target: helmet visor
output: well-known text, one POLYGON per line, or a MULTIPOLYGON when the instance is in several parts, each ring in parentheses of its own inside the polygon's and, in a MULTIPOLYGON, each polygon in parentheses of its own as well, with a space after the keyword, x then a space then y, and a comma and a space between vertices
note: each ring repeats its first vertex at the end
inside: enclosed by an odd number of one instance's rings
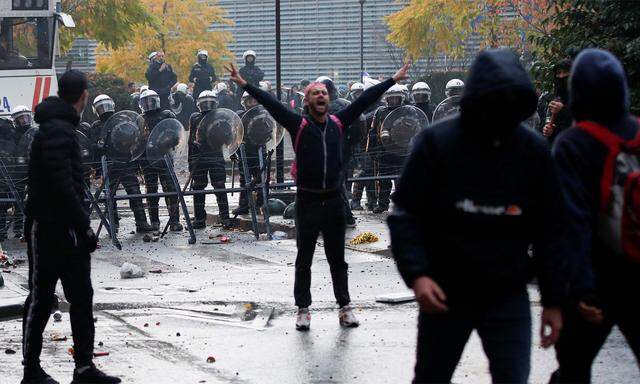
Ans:
POLYGON ((33 117, 31 112, 27 111, 24 111, 14 115, 13 119, 16 125, 25 127, 26 126, 31 126, 33 121, 33 117))
POLYGON ((140 107, 143 112, 146 112, 159 109, 161 108, 160 104, 160 100, 159 96, 155 95, 151 96, 148 96, 140 99, 140 107))
POLYGON ((94 111, 96 115, 100 116, 107 112, 114 112, 115 110, 115 105, 114 101, 109 99, 105 99, 105 100, 100 101, 94 105, 94 111))

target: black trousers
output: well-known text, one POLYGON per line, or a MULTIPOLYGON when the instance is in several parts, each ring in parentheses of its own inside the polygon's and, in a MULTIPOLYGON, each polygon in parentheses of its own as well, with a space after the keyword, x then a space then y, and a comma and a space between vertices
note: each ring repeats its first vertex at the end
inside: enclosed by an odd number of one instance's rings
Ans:
MULTIPOLYGON (((374 209, 377 199, 375 181, 359 181, 354 183, 352 200, 360 203, 364 192, 366 191, 367 205, 370 209, 374 209)), ((357 154, 361 171, 357 177, 372 177, 375 175, 374 170, 374 164, 369 153, 364 152, 357 154)))
POLYGON ((556 356, 560 367, 552 376, 550 383, 568 383, 574 384, 591 383, 592 364, 610 333, 614 325, 617 325, 629 344, 640 367, 640 311, 634 301, 629 299, 629 293, 638 291, 630 287, 620 291, 618 295, 607 300, 607 305, 603 311, 605 319, 601 324, 595 325, 588 322, 581 316, 576 306, 568 307, 563 311, 563 328, 556 346, 556 356))
MULTIPOLYGON (((259 158, 259 154, 257 149, 253 150, 247 149, 246 152, 247 159, 246 159, 249 172, 252 181, 258 185, 261 181, 261 172, 259 158)), ((244 209, 248 207, 248 196, 246 192, 242 191, 239 198, 239 208, 244 209)), ((239 163, 239 179, 241 187, 245 187, 247 178, 243 169, 242 162, 239 163)), ((257 195, 257 199, 256 203, 258 207, 263 206, 263 197, 260 191, 257 195)), ((267 172, 267 178, 266 183, 270 184, 270 172, 267 172)), ((239 161, 242 161, 241 156, 239 161)))
MULTIPOLYGON (((165 167, 157 166, 145 166, 143 169, 143 173, 147 194, 158 192, 158 187, 159 181, 162 186, 163 192, 175 192, 175 187, 173 183, 172 178, 168 171, 165 167)), ((179 212, 178 199, 175 195, 170 197, 165 197, 165 202, 168 208, 169 214, 169 223, 179 223, 179 212)), ((159 223, 159 197, 147 197, 149 216, 151 223, 159 223)))
MULTIPOLYGON (((109 189, 114 196, 116 191, 121 184, 128 195, 140 195, 141 191, 140 186, 136 172, 138 167, 130 163, 125 164, 115 163, 109 168, 109 189)), ((145 223, 147 220, 142 198, 133 198, 129 200, 130 208, 134 215, 136 224, 145 223)), ((116 202, 114 201, 113 205, 114 213, 117 212, 117 206, 116 202)), ((119 220, 117 213, 116 213, 116 224, 119 220)))
POLYGON ((531 340, 531 316, 527 291, 523 291, 489 303, 461 305, 450 305, 448 312, 441 314, 420 314, 418 328, 417 360, 414 383, 449 383, 472 331, 477 330, 490 364, 490 371, 494 383, 502 383, 527 384, 530 368, 531 340))
POLYGON ((311 280, 311 267, 318 237, 322 233, 324 244, 325 252, 330 268, 335 298, 340 307, 350 304, 350 298, 348 290, 348 265, 345 261, 345 232, 346 228, 342 197, 338 191, 327 194, 320 194, 298 191, 296 201, 297 256, 295 266, 295 273, 294 294, 296 305, 300 308, 308 308, 312 303, 310 290, 311 280))
MULTIPOLYGON (((225 161, 221 155, 219 158, 203 160, 205 159, 193 160, 192 177, 192 186, 193 190, 204 190, 207 186, 210 180, 212 187, 215 189, 225 188, 226 176, 225 161)), ((206 195, 193 195, 195 218, 197 220, 206 220, 206 213, 205 209, 206 195)), ((215 194, 218 205, 220 218, 224 219, 229 218, 229 208, 227 194, 222 192, 215 194)))
MULTIPOLYGON (((395 181, 391 179, 384 179, 379 181, 380 189, 377 202, 377 206, 385 209, 389 207, 390 203, 390 197, 393 185, 395 181)), ((400 175, 401 171, 401 167, 396 165, 386 165, 381 162, 377 165, 379 166, 378 175, 381 176, 387 176, 400 175)))
POLYGON ((29 274, 28 280, 30 292, 25 302, 23 318, 23 363, 26 367, 38 365, 43 343, 43 332, 48 321, 55 299, 54 293, 58 279, 61 280, 65 296, 70 305, 70 316, 74 347, 74 359, 77 367, 87 366, 92 362, 95 331, 93 317, 93 292, 90 275, 91 267, 91 257, 77 233, 71 229, 49 224, 45 225, 34 222, 26 224, 31 226, 27 235, 28 248, 29 274))

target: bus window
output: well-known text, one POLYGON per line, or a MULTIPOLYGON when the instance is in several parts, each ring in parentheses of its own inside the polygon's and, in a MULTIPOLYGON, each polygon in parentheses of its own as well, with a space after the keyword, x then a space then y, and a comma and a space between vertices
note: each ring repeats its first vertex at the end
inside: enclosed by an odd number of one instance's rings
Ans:
POLYGON ((47 69, 52 67, 53 52, 54 24, 54 19, 50 17, 38 17, 36 18, 0 18, 0 69, 47 69))

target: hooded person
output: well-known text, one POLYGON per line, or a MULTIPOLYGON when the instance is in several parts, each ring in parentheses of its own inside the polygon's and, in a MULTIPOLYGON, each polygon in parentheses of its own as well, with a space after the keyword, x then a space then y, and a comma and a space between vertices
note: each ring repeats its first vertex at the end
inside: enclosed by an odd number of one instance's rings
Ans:
MULTIPOLYGON (((214 68, 208 63, 208 59, 209 55, 207 50, 202 49, 197 52, 197 62, 192 67, 189 77, 189 82, 194 84, 193 91, 193 99, 197 100, 201 92, 205 90, 213 90, 213 84, 217 79, 214 68)), ((186 115, 188 120, 190 115, 186 115)))
POLYGON ((570 127, 573 120, 570 109, 567 107, 569 103, 569 75, 571 68, 571 60, 567 59, 563 59, 553 66, 553 81, 554 87, 553 92, 543 94, 539 100, 537 110, 540 120, 538 127, 539 131, 553 143, 559 134, 570 127))
POLYGON ((561 133, 555 141, 554 156, 569 205, 566 240, 572 268, 569 274, 569 299, 564 309, 565 325, 555 349, 559 367, 552 377, 551 383, 591 383, 591 366, 615 324, 621 330, 640 364, 640 314, 636 305, 629 301, 629 294, 640 292, 640 220, 630 218, 617 224, 624 229, 619 239, 627 241, 627 247, 618 248, 602 224, 615 206, 624 206, 621 212, 630 212, 634 194, 637 198, 640 187, 632 182, 634 173, 640 172, 640 126, 636 117, 630 114, 629 90, 624 69, 618 59, 608 52, 597 49, 588 49, 577 55, 571 72, 569 106, 575 121, 574 126, 561 133))
POLYGON ((471 66, 469 78, 461 102, 461 114, 437 123, 417 136, 393 199, 395 207, 388 219, 393 253, 400 273, 406 284, 413 289, 420 307, 415 383, 438 383, 450 381, 471 332, 477 330, 489 360, 493 382, 527 383, 530 369, 531 345, 531 318, 527 286, 532 276, 536 276, 540 286, 543 310, 542 327, 552 329, 542 337, 543 346, 549 346, 557 339, 561 324, 560 306, 564 299, 564 266, 557 244, 561 234, 564 203, 548 146, 544 138, 520 124, 535 111, 537 98, 531 81, 515 55, 508 50, 488 50, 480 53, 471 66), (504 114, 495 115, 491 107, 497 103, 503 106, 504 114), (532 244, 534 252, 533 264, 528 252, 532 244))
POLYGON ((150 55, 150 63, 145 74, 146 78, 149 83, 149 89, 154 91, 159 95, 162 110, 169 109, 169 98, 172 88, 177 82, 177 76, 170 64, 166 63, 164 52, 154 52, 154 54, 150 55))

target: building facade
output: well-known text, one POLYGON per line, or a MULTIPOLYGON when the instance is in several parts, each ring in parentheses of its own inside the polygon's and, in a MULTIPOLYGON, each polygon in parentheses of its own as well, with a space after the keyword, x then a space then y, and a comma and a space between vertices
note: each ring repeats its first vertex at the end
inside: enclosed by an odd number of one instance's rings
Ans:
MULTIPOLYGON (((281 51, 283 84, 287 87, 304 79, 312 80, 321 75, 326 75, 341 83, 360 78, 360 4, 358 0, 281 0, 281 51)), ((218 5, 227 10, 227 17, 235 22, 233 26, 211 25, 212 29, 230 30, 235 40, 229 47, 237 59, 238 64, 242 65, 242 52, 251 49, 258 53, 257 63, 265 72, 266 80, 275 81, 275 0, 250 1, 218 0, 218 5)), ((389 76, 397 69, 401 55, 385 40, 388 30, 384 21, 384 17, 400 9, 403 4, 390 0, 366 0, 364 4, 364 68, 372 77, 389 76)))

